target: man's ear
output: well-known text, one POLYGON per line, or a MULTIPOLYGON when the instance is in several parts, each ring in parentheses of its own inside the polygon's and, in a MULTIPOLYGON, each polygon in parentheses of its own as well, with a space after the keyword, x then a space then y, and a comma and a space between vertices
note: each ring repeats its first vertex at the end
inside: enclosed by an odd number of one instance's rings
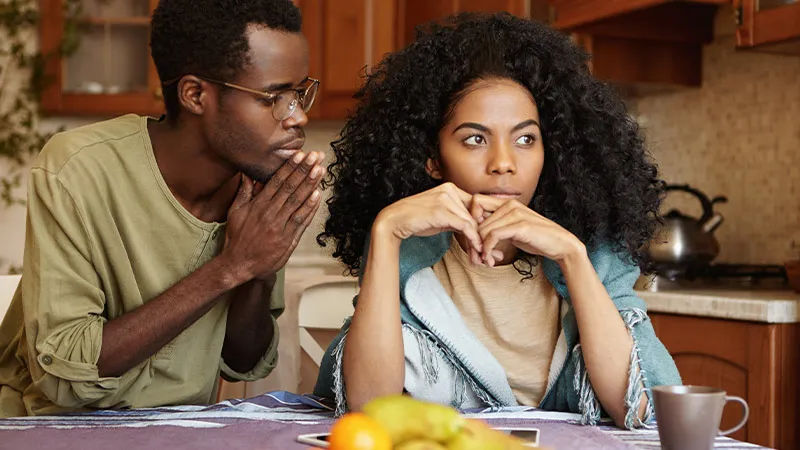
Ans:
POLYGON ((196 115, 202 115, 205 110, 209 108, 210 94, 208 83, 193 75, 188 75, 181 78, 178 84, 178 100, 182 108, 196 115))
POLYGON ((442 176, 438 161, 432 158, 428 158, 426 162, 426 172, 433 178, 437 180, 442 180, 443 176, 442 176))

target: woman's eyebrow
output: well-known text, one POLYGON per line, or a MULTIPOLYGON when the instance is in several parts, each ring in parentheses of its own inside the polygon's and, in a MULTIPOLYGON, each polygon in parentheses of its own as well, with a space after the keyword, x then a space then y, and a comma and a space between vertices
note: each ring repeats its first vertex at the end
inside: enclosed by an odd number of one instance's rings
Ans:
POLYGON ((524 121, 515 126, 511 131, 514 132, 525 128, 529 126, 534 125, 541 129, 540 125, 537 121, 533 119, 529 119, 529 120, 524 121))
POLYGON ((478 123, 470 122, 464 122, 459 125, 454 129, 453 133, 454 133, 461 129, 465 128, 469 128, 477 130, 491 135, 491 131, 485 126, 478 123))

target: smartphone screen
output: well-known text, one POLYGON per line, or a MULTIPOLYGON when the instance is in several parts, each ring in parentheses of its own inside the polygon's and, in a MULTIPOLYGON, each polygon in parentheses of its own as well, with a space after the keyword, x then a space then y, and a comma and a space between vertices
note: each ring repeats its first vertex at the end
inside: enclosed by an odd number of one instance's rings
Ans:
POLYGON ((513 436, 526 441, 527 442, 538 442, 538 430, 511 430, 509 434, 513 436))
POLYGON ((538 446, 540 437, 538 429, 531 428, 527 429, 497 428, 498 430, 522 440, 529 444, 533 446, 538 446))

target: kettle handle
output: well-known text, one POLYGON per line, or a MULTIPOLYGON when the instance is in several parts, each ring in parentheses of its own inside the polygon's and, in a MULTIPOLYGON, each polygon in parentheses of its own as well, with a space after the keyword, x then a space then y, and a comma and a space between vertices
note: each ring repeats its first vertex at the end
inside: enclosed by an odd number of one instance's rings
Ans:
POLYGON ((698 190, 689 186, 688 184, 684 184, 680 185, 665 185, 665 191, 673 191, 675 190, 687 192, 697 197, 701 203, 703 211, 703 216, 699 219, 699 223, 704 223, 712 217, 713 213, 713 204, 727 202, 727 198, 723 196, 719 196, 711 200, 704 194, 698 190))

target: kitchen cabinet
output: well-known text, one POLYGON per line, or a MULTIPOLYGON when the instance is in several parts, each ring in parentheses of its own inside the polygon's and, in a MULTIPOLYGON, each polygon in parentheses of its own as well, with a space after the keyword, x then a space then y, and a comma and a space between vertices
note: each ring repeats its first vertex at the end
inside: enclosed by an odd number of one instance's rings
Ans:
POLYGON ((567 32, 592 55, 591 68, 594 76, 618 85, 624 90, 639 92, 671 90, 678 88, 700 86, 702 79, 702 46, 712 41, 714 17, 718 6, 731 0, 710 0, 678 2, 662 0, 620 0, 616 1, 596 0, 547 0, 552 8, 552 26, 567 32))
POLYGON ((524 0, 443 0, 439 1, 421 0, 403 0, 399 14, 404 24, 403 35, 400 40, 405 44, 412 42, 415 36, 414 28, 419 25, 460 12, 494 12, 505 11, 521 17, 529 17, 530 4, 524 0))
POLYGON ((402 48, 414 39, 416 26, 457 12, 470 11, 494 12, 504 10, 516 15, 527 16, 526 0, 444 0, 440 1, 418 0, 294 0, 303 13, 303 31, 309 41, 310 59, 310 74, 322 81, 315 105, 309 114, 312 119, 343 119, 355 109, 355 102, 353 97, 363 82, 366 71, 381 60, 384 55, 402 48))
MULTIPOLYGON (((303 14, 303 32, 309 41, 310 59, 310 75, 322 81, 316 102, 310 113, 311 119, 344 119, 355 107, 354 95, 363 82, 365 73, 387 53, 398 50, 413 40, 415 26, 461 11, 505 11, 522 16, 528 16, 529 0, 448 0, 444 1, 416 0, 293 0, 303 14)), ((149 52, 149 16, 159 0, 129 0, 122 2, 109 2, 101 0, 83 0, 85 29, 78 52, 64 59, 52 58, 46 68, 54 81, 42 95, 42 111, 47 114, 105 116, 132 113, 158 116, 164 111, 159 80, 149 52)), ((40 34, 42 51, 46 53, 56 50, 62 41, 64 27, 63 0, 42 0, 40 34)))
POLYGON ((672 0, 617 0, 613 1, 603 0, 547 0, 553 9, 553 26, 562 29, 572 29, 614 18, 622 17, 631 14, 664 7, 671 4, 680 3, 677 7, 689 12, 697 5, 722 5, 730 2, 730 0, 690 0, 679 2, 672 0))
POLYGON ((800 0, 733 0, 738 26, 736 32, 736 45, 740 48, 748 48, 780 53, 800 54, 800 0))
MULTIPOLYGON (((42 92, 41 109, 44 114, 110 116, 129 112, 157 116, 163 112, 159 79, 149 51, 149 17, 159 0, 131 0, 115 2, 96 0, 83 0, 82 7, 83 11, 81 44, 74 54, 66 58, 53 58, 49 60, 46 69, 53 82, 42 92)), ((62 41, 64 25, 63 0, 40 0, 40 43, 43 54, 54 54, 62 41)))
MULTIPOLYGON (((800 449, 800 433, 796 427, 800 419, 800 391, 797 379, 800 372, 800 324, 792 323, 774 324, 657 313, 650 313, 657 334, 675 360, 684 383, 722 388, 730 395, 741 396, 750 405, 750 417, 745 427, 730 437, 772 448, 787 449, 800 449)), ((733 404, 726 407, 720 428, 725 429, 733 427, 742 415, 739 407, 733 404)))
POLYGON ((384 54, 395 50, 399 43, 397 8, 400 0, 295 0, 302 12, 303 20, 303 31, 309 42, 311 76, 321 80, 320 89, 314 106, 310 111, 310 118, 342 119, 354 108, 353 96, 361 84, 366 69, 379 61, 384 54))

